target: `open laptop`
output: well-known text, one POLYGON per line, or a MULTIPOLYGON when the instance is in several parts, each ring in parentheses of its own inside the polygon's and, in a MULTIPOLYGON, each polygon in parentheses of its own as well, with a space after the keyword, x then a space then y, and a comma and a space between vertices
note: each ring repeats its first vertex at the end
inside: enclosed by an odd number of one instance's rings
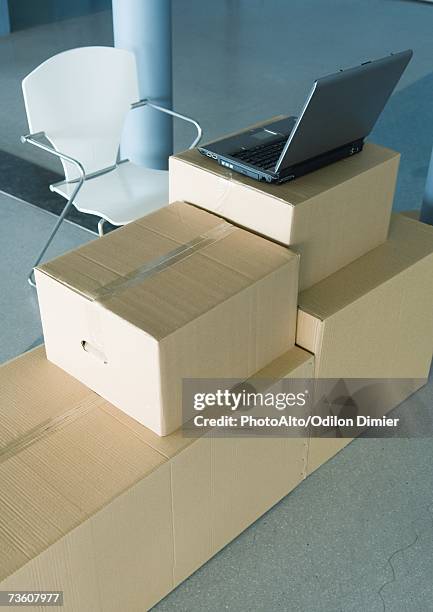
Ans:
POLYGON ((291 180, 336 161, 362 151, 364 140, 371 131, 413 54, 411 49, 373 61, 366 62, 358 66, 316 80, 298 117, 287 117, 198 147, 201 153, 215 159, 219 164, 253 179, 279 183, 291 180))

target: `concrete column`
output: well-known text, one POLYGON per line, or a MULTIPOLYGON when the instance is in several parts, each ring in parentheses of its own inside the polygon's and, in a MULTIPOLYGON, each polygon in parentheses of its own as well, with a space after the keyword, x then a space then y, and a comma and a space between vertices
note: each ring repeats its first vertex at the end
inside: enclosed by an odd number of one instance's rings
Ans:
POLYGON ((0 36, 6 35, 10 33, 10 22, 9 15, 8 0, 0 0, 0 36))
MULTIPOLYGON (((147 98, 164 107, 172 109, 172 55, 171 32, 171 0, 112 0, 114 39, 115 46, 135 52, 137 63, 140 98, 147 98)), ((172 118, 150 107, 144 107, 130 112, 126 122, 121 148, 122 157, 128 158, 135 163, 152 168, 168 169, 168 156, 173 152, 173 131, 172 118)))
POLYGON ((432 152, 427 177, 423 201, 421 209, 420 220, 426 223, 433 225, 433 150, 432 152))

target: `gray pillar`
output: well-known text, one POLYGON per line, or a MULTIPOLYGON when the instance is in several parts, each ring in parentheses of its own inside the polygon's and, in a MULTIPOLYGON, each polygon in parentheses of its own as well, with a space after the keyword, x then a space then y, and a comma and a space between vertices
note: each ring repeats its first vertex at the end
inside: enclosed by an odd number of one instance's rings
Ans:
MULTIPOLYGON (((147 98, 164 107, 172 109, 172 56, 171 33, 171 0, 112 0, 114 38, 115 46, 135 52, 137 63, 140 98, 147 98)), ((122 157, 127 158, 134 162, 151 168, 168 169, 168 157, 173 151, 173 131, 172 118, 152 108, 144 107, 130 112, 126 122, 121 148, 122 157)))
POLYGON ((420 220, 425 223, 433 225, 433 150, 432 152, 427 177, 424 195, 421 209, 420 220))
POLYGON ((6 35, 10 33, 10 22, 9 15, 8 0, 0 0, 0 36, 6 35))

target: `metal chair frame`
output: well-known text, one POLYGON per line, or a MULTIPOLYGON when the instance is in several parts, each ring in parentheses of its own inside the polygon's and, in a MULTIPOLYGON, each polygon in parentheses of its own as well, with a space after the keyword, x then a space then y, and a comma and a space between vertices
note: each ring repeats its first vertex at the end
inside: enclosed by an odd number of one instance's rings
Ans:
MULTIPOLYGON (((118 161, 114 166, 87 175, 83 166, 80 161, 68 155, 57 150, 53 147, 40 141, 40 138, 47 137, 43 131, 37 133, 25 135, 21 137, 21 142, 30 144, 38 148, 74 165, 77 169, 80 177, 69 181, 61 181, 62 185, 66 183, 72 184, 76 183, 76 187, 67 202, 43 248, 40 252, 28 276, 28 282, 32 287, 36 287, 34 279, 34 268, 39 264, 46 252, 55 236, 85 181, 89 180, 114 170, 118 165, 129 160, 126 159, 118 161)), ((155 104, 148 99, 143 99, 131 104, 131 110, 146 106, 149 106, 159 111, 193 124, 197 131, 197 136, 188 148, 192 149, 196 147, 202 138, 202 129, 199 123, 192 118, 161 106, 155 104)), ((98 232, 99 236, 103 236, 103 227, 106 220, 102 217, 98 223, 98 232)), ((50 186, 51 190, 55 185, 50 186)))

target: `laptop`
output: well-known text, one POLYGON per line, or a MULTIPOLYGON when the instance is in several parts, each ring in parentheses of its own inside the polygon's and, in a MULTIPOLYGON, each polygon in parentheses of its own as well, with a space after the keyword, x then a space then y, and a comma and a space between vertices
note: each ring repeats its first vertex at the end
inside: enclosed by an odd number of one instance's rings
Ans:
POLYGON ((374 61, 369 61, 357 66, 316 80, 298 117, 288 117, 272 122, 266 122, 254 128, 220 139, 199 147, 202 154, 214 159, 221 165, 233 171, 257 180, 278 183, 289 181, 339 160, 360 152, 363 148, 364 140, 370 133, 412 56, 412 50, 406 50, 374 61))

